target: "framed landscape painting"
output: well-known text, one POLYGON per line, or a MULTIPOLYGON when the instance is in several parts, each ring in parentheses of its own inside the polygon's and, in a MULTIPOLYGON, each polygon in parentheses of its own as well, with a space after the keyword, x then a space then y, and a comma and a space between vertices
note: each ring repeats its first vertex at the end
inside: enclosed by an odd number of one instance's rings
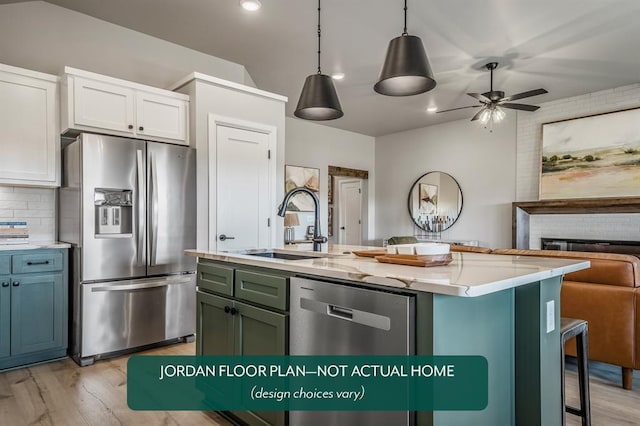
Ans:
POLYGON ((613 197, 631 197, 640 196, 640 108, 627 110, 550 123, 542 125, 542 154, 540 188, 540 199, 592 198, 613 197))
MULTIPOLYGON (((312 168, 297 166, 285 165, 285 193, 296 187, 305 187, 311 190, 317 194, 319 190, 320 170, 316 168, 312 168)), ((300 211, 305 212, 314 210, 314 206, 313 199, 307 194, 301 193, 293 196, 287 206, 287 210, 292 211, 300 211)))

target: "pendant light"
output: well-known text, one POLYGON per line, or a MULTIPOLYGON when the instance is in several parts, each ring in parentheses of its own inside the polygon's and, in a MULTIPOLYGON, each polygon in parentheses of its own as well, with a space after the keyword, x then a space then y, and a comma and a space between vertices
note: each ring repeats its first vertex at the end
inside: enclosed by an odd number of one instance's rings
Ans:
POLYGON ((385 61, 378 81, 374 86, 374 90, 381 94, 391 96, 409 96, 426 92, 434 88, 436 84, 422 41, 419 37, 408 35, 407 30, 407 0, 404 1, 404 30, 402 35, 391 40, 388 47, 385 61))
POLYGON ((317 73, 308 76, 305 81, 294 115, 299 118, 310 120, 330 120, 339 118, 344 115, 331 77, 327 75, 322 74, 320 60, 321 51, 320 46, 321 35, 320 18, 320 0, 318 0, 318 26, 317 30, 318 38, 318 64, 317 73))

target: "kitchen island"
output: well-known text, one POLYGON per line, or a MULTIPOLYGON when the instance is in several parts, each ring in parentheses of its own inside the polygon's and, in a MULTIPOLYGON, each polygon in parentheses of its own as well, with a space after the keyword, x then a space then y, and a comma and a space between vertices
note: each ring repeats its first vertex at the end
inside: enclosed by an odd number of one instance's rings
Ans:
MULTIPOLYGON (((379 263, 375 259, 355 256, 350 252, 374 248, 332 245, 319 253, 307 252, 300 246, 269 250, 274 252, 313 256, 307 259, 289 259, 267 258, 246 253, 209 252, 190 250, 186 254, 198 257, 198 354, 289 354, 289 281, 296 277, 415 296, 415 354, 420 355, 481 355, 487 359, 489 368, 488 406, 482 411, 437 411, 416 413, 416 425, 487 424, 562 425, 560 343, 559 331, 560 313, 560 287, 563 274, 589 268, 589 261, 465 253, 452 253, 453 261, 448 265, 427 268, 379 263), (246 314, 252 316, 252 321, 241 321, 246 314)), ((233 413, 250 424, 283 424, 286 418, 285 413, 233 413)))

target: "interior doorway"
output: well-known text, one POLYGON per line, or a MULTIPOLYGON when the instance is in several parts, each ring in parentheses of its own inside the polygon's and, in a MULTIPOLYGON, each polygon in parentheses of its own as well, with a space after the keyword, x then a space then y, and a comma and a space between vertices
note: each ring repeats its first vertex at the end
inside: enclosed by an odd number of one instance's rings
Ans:
POLYGON ((355 179, 346 178, 338 180, 338 198, 338 243, 348 245, 362 245, 362 179, 355 179))
POLYGON ((334 166, 328 166, 329 183, 328 204, 328 234, 330 242, 349 245, 362 245, 367 238, 368 220, 368 171, 334 166))

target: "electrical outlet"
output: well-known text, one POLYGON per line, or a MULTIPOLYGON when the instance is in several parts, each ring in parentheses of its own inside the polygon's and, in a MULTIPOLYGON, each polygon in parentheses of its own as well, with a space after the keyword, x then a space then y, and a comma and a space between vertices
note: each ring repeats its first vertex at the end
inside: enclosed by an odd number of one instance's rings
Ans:
POLYGON ((547 333, 551 333, 555 328, 555 304, 554 299, 550 301, 546 302, 546 331, 547 333))

